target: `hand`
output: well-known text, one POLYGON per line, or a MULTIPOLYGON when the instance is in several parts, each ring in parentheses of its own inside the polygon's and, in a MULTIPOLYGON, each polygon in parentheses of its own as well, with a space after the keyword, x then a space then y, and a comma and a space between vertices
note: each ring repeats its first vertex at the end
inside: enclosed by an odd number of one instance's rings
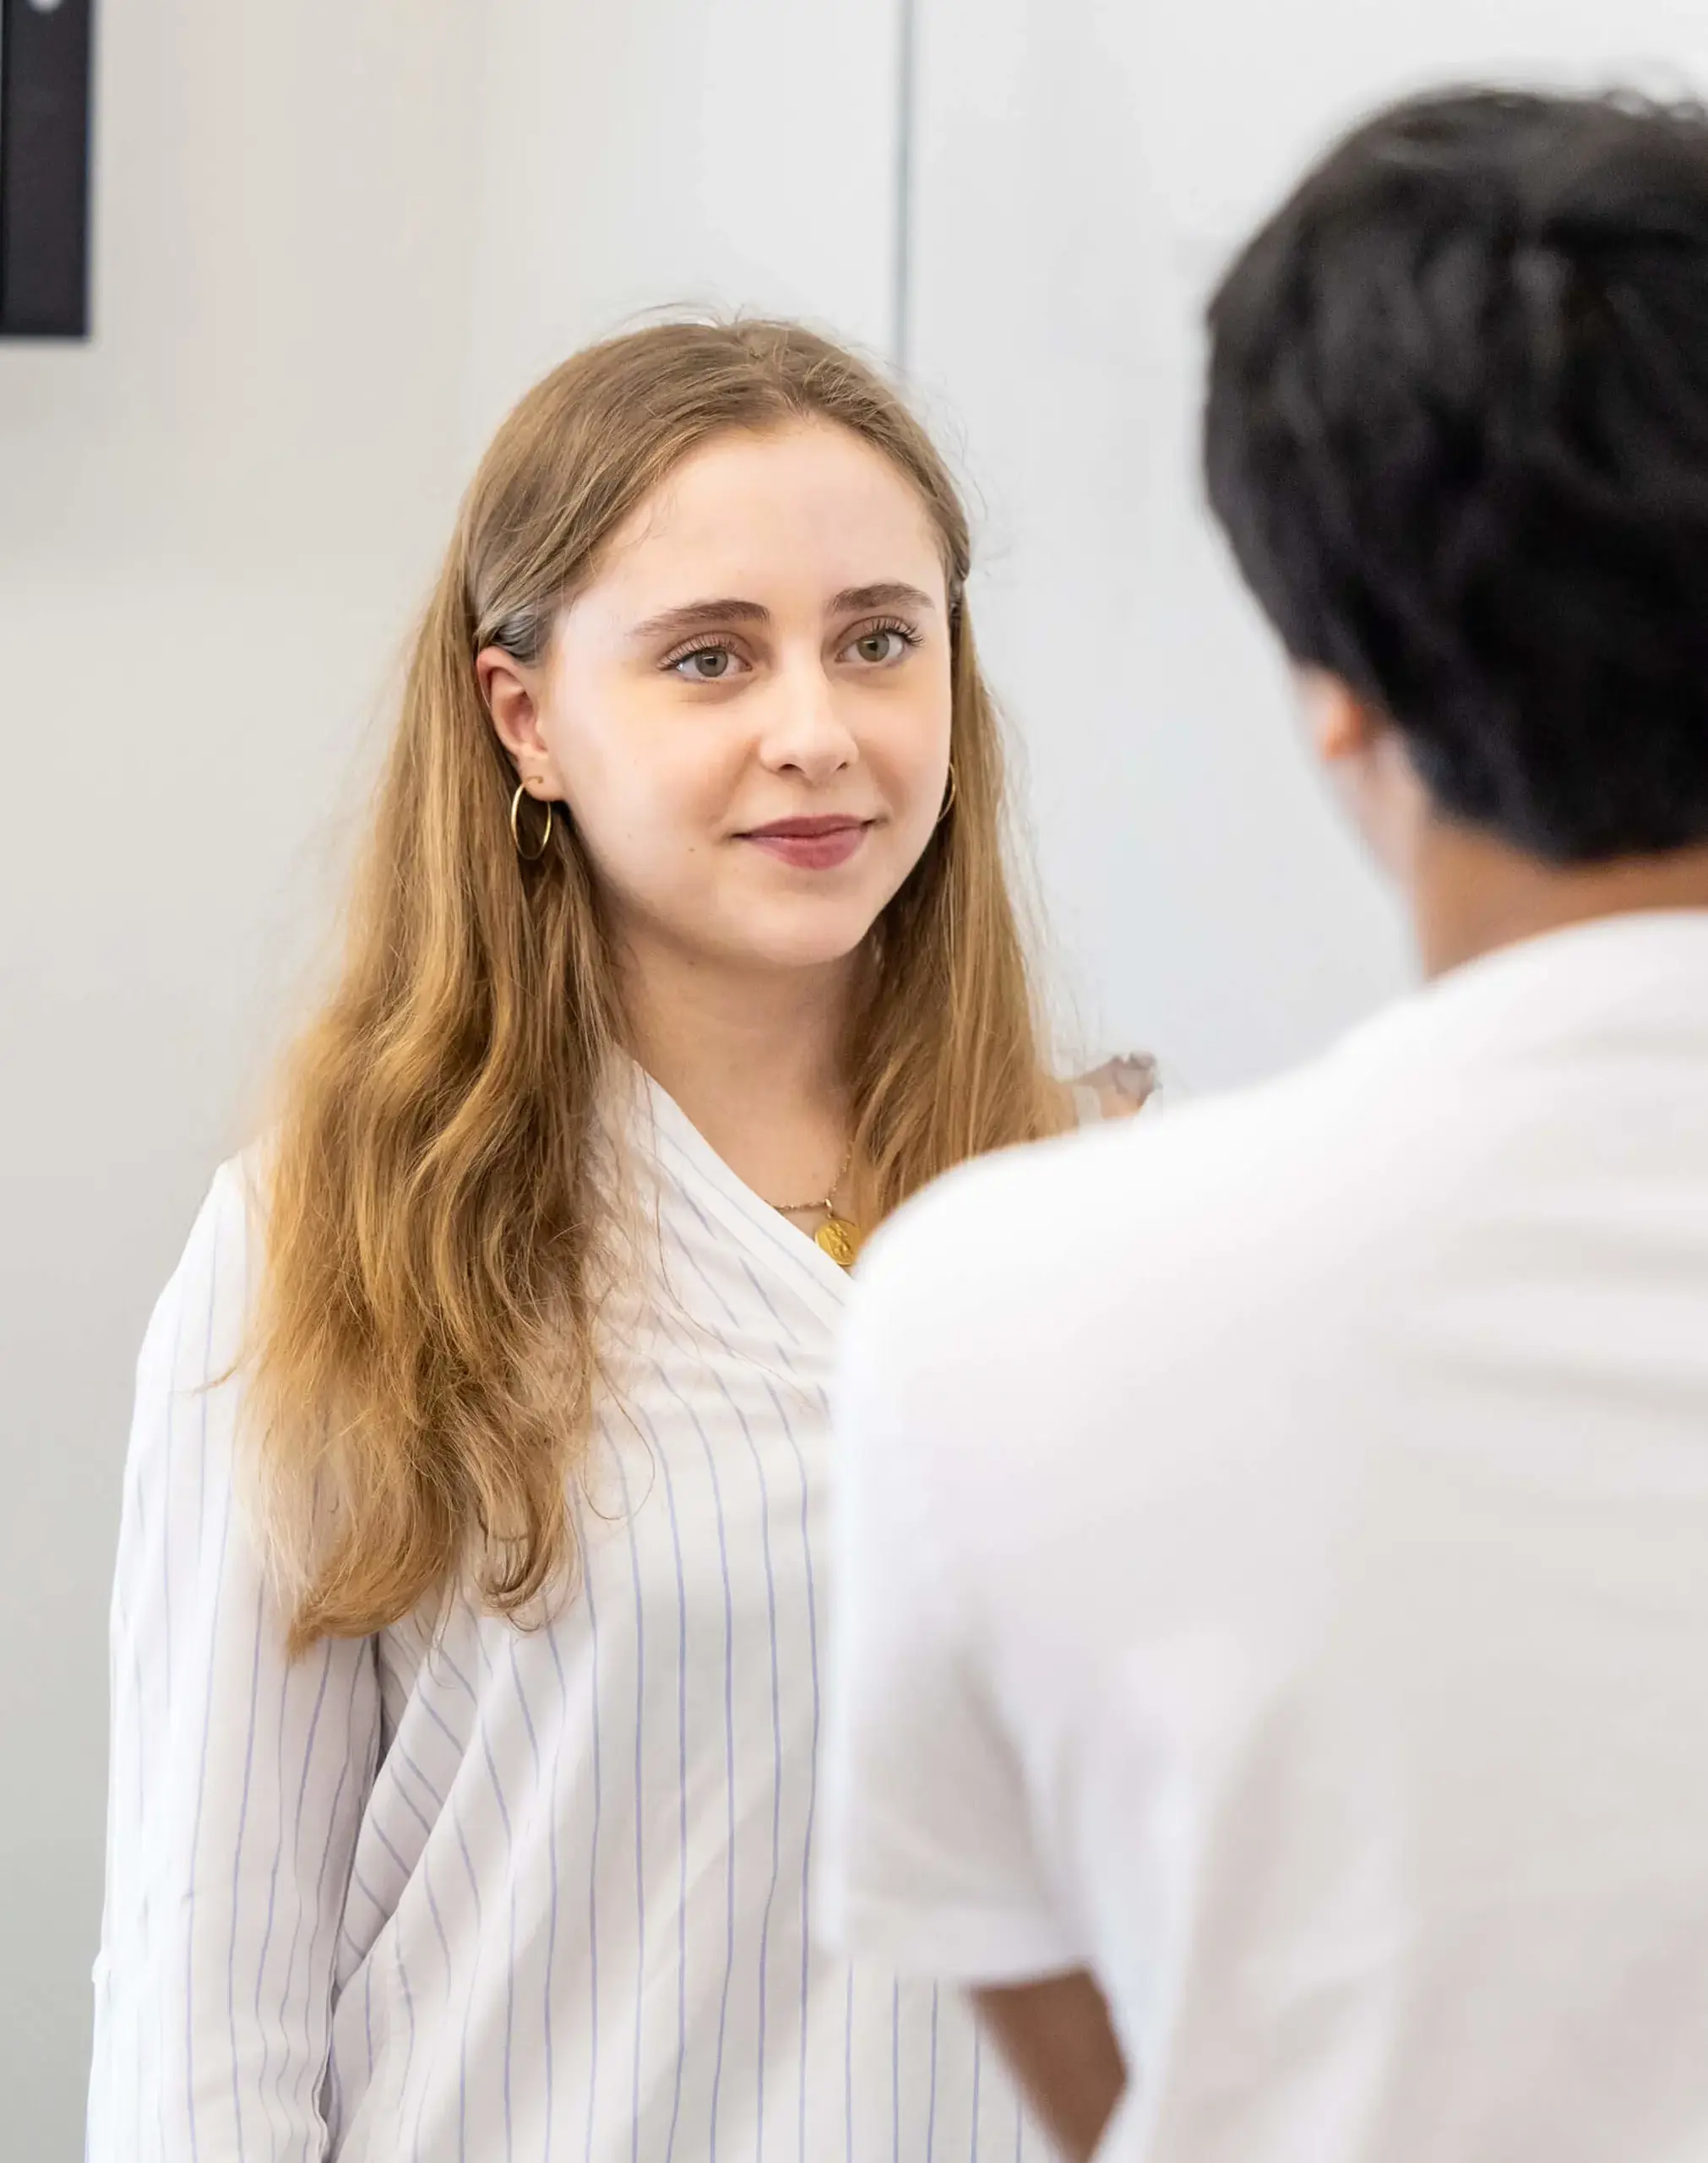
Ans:
POLYGON ((1078 1077, 1075 1087, 1092 1088, 1097 1096, 1102 1120, 1129 1118, 1140 1111, 1159 1086, 1156 1060, 1145 1054, 1130 1054, 1113 1058, 1095 1070, 1078 1077))

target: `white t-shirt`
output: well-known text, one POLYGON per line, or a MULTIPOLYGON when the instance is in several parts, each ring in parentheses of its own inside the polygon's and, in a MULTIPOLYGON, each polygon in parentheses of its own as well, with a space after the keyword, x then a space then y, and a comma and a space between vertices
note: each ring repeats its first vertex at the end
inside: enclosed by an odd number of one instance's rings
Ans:
POLYGON ((1607 920, 1504 951, 1395 1006, 1307 1071, 1237 1097, 971 1169, 923 1201, 874 1246, 845 1350, 839 1627, 824 1893, 831 1929, 859 1952, 950 1979, 998 1983, 1085 1964, 1105 1986, 1135 2077, 1104 2153, 1155 2163, 1673 2163, 1708 2155, 1708 912, 1607 920))

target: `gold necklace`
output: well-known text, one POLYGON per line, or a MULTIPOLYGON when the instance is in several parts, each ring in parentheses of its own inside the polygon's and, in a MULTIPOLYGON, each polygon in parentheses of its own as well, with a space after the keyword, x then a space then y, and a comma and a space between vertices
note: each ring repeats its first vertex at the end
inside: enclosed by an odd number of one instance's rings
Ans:
POLYGON ((835 1199, 851 1166, 853 1150, 852 1142, 836 1174, 830 1193, 826 1197, 791 1205, 772 1204, 778 1213, 790 1216, 819 1211, 824 1212, 824 1221, 812 1232, 814 1244, 835 1262, 845 1270, 851 1268, 858 1253, 862 1238, 857 1223, 837 1212, 835 1199))

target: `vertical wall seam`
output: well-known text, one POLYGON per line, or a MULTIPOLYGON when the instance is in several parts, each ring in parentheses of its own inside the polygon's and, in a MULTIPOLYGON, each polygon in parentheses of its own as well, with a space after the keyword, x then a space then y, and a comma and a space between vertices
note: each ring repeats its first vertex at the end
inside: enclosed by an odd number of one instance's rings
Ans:
POLYGON ((892 362, 898 378, 906 382, 911 364, 915 160, 917 105, 917 0, 899 0, 895 170, 895 220, 892 256, 892 362))

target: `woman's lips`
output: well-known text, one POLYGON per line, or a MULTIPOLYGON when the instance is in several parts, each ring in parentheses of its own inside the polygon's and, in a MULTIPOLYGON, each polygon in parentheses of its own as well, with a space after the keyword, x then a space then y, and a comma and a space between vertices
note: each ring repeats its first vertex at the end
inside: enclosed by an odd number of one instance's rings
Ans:
POLYGON ((740 838, 756 846, 777 860, 797 869, 824 871, 846 864, 857 853, 869 831, 872 822, 844 817, 821 817, 783 820, 743 834, 740 838))

